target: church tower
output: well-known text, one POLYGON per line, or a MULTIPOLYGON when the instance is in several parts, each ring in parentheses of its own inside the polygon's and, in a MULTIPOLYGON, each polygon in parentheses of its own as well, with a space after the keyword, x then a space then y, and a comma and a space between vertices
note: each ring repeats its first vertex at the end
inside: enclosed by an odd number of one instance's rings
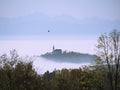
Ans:
POLYGON ((55 49, 54 45, 53 44, 53 53, 55 49))

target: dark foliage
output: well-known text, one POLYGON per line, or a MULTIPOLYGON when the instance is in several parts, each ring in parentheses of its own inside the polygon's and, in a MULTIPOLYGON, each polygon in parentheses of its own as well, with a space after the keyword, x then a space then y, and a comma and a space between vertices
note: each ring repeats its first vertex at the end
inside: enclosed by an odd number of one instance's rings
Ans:
POLYGON ((92 66, 76 69, 68 69, 56 70, 52 72, 47 71, 42 75, 38 75, 33 68, 32 63, 33 62, 24 62, 23 59, 19 58, 15 50, 13 52, 12 50, 10 57, 9 57, 6 55, 5 54, 1 56, 0 61, 0 90, 109 90, 110 87, 108 83, 109 83, 108 79, 106 78, 108 77, 107 74, 106 69, 102 69, 102 67, 100 66, 92 66))

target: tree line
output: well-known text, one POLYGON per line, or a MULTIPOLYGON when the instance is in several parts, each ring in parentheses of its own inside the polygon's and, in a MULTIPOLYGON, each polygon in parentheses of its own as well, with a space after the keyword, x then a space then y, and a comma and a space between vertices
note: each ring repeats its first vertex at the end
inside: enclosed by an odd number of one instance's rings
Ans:
POLYGON ((33 67, 32 62, 26 62, 21 59, 23 58, 19 58, 19 57, 16 53, 16 51, 12 51, 12 53, 10 57, 9 57, 6 55, 5 54, 1 56, 0 61, 1 61, 0 68, 0 90, 103 90, 104 87, 102 86, 108 86, 104 84, 109 82, 105 79, 107 76, 107 75, 104 70, 95 69, 95 67, 87 67, 76 69, 69 69, 55 70, 52 72, 47 71, 42 75, 37 74, 37 73, 33 67))

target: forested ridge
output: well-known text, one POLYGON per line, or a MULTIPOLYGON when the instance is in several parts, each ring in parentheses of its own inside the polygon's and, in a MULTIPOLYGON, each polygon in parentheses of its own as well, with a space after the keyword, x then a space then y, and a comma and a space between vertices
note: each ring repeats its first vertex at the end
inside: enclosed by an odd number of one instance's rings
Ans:
MULTIPOLYGON (((61 50, 60 54, 59 52, 55 53, 53 49, 53 52, 48 52, 44 54, 41 55, 41 57, 46 59, 49 60, 61 62, 65 62, 78 63, 95 63, 95 62, 97 58, 97 56, 95 55, 80 53, 72 51, 66 52, 68 51, 62 51, 62 49, 59 50, 61 50)), ((57 49, 56 50, 57 52, 57 49)))

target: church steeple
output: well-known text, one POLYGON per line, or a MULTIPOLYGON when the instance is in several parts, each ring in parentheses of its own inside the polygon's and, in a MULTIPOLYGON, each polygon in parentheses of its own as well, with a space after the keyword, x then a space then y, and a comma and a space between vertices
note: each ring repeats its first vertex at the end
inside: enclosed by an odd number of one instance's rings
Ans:
POLYGON ((55 49, 54 44, 53 46, 53 52, 55 49))

